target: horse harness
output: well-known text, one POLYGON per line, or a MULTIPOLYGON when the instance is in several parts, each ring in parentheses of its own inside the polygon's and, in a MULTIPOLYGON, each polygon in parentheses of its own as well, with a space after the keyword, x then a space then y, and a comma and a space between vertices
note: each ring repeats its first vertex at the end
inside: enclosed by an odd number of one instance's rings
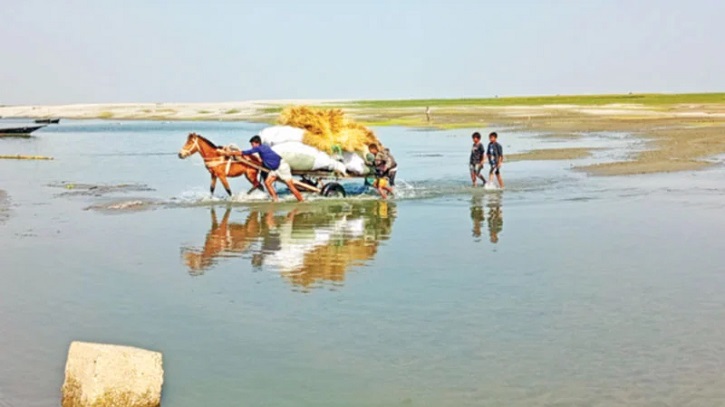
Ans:
MULTIPOLYGON (((221 158, 221 162, 219 157, 209 158, 203 157, 207 169, 218 167, 219 165, 226 164, 225 175, 229 175, 230 170, 232 162, 234 161, 233 157, 229 157, 221 158)), ((200 152, 201 150, 197 137, 194 138, 194 143, 191 149, 182 149, 182 151, 188 155, 195 149, 200 152)))

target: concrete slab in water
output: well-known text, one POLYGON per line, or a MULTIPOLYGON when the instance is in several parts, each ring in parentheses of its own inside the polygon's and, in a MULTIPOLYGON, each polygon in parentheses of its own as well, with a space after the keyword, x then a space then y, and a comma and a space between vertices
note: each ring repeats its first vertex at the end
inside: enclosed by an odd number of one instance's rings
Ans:
POLYGON ((107 406, 122 407, 155 407, 160 406, 163 378, 162 357, 161 353, 131 347, 81 342, 73 342, 70 347, 65 372, 65 380, 62 390, 62 407, 103 407, 107 406))

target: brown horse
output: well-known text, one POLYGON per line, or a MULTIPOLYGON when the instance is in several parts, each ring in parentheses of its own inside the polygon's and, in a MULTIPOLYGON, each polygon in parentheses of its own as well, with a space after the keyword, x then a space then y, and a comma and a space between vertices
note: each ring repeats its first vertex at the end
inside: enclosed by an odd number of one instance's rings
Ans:
POLYGON ((261 234, 260 215, 255 211, 250 212, 245 223, 230 223, 231 208, 227 208, 220 223, 213 207, 211 213, 211 228, 207 234, 203 248, 185 248, 182 253, 190 275, 203 275, 205 270, 211 267, 221 258, 241 256, 248 251, 249 247, 261 234))
MULTIPOLYGON (((218 151, 222 147, 219 147, 207 139, 196 133, 189 133, 187 141, 178 154, 180 159, 184 159, 198 152, 204 160, 204 164, 211 175, 210 191, 213 196, 216 185, 217 179, 221 180, 224 187, 230 197, 232 193, 227 178, 230 177, 237 177, 244 175, 253 186, 249 191, 249 194, 256 189, 264 190, 258 179, 259 177, 259 170, 246 164, 227 157, 218 151)), ((257 164, 261 166, 261 161, 255 156, 249 156, 244 158, 257 164)))

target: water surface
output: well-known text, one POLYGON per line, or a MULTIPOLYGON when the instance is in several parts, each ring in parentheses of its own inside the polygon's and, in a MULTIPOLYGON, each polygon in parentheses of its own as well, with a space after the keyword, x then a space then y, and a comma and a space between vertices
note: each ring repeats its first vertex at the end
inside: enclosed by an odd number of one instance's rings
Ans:
MULTIPOLYGON (((591 178, 569 171, 570 162, 514 163, 505 165, 506 191, 472 190, 466 183, 470 131, 423 132, 394 128, 377 130, 400 162, 401 187, 396 200, 382 203, 370 193, 339 201, 315 199, 303 204, 267 202, 264 195, 245 196, 246 180, 232 180, 235 197, 227 200, 221 188, 213 199, 207 193, 208 178, 198 157, 180 161, 175 155, 189 131, 197 131, 220 144, 244 144, 262 125, 242 123, 189 123, 70 121, 41 130, 34 138, 0 140, 0 154, 20 153, 55 156, 54 162, 0 161, 0 255, 0 406, 58 406, 67 349, 71 339, 127 344, 163 351, 165 367, 164 405, 177 406, 566 406, 715 406, 725 401, 725 325, 723 254, 725 171, 721 168, 695 173, 619 178, 591 178)), ((546 147, 568 146, 619 147, 635 142, 621 134, 594 134, 581 141, 546 143, 546 147)), ((502 132, 502 142, 507 153, 542 147, 535 134, 502 132)), ((616 148, 579 162, 606 160, 620 154, 616 148)))

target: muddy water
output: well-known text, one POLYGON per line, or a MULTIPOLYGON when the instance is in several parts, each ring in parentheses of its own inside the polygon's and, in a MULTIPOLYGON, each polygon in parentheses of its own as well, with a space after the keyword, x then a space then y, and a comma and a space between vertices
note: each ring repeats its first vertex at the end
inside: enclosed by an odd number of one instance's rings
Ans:
MULTIPOLYGON (((471 190, 466 184, 468 131, 422 132, 387 127, 378 133, 393 149, 401 166, 398 199, 382 203, 353 183, 346 187, 357 196, 341 201, 314 199, 304 204, 271 204, 261 195, 245 196, 246 181, 233 180, 234 198, 207 197, 208 178, 198 157, 180 161, 175 155, 189 130, 196 130, 220 144, 243 144, 260 126, 255 124, 110 122, 69 122, 40 131, 35 138, 2 140, 0 152, 55 156, 52 162, 0 162, 0 248, 0 406, 57 406, 68 344, 75 339, 136 345, 165 352, 165 406, 347 406, 718 405, 725 397, 722 367, 725 362, 725 280, 722 241, 725 230, 725 171, 721 168, 700 173, 621 178, 591 178, 569 171, 571 162, 519 162, 504 166, 506 191, 471 190)), ((502 132, 505 151, 579 146, 607 148, 575 163, 598 162, 623 155, 622 147, 640 148, 624 134, 594 134, 578 140, 543 142, 537 135, 502 132)))

